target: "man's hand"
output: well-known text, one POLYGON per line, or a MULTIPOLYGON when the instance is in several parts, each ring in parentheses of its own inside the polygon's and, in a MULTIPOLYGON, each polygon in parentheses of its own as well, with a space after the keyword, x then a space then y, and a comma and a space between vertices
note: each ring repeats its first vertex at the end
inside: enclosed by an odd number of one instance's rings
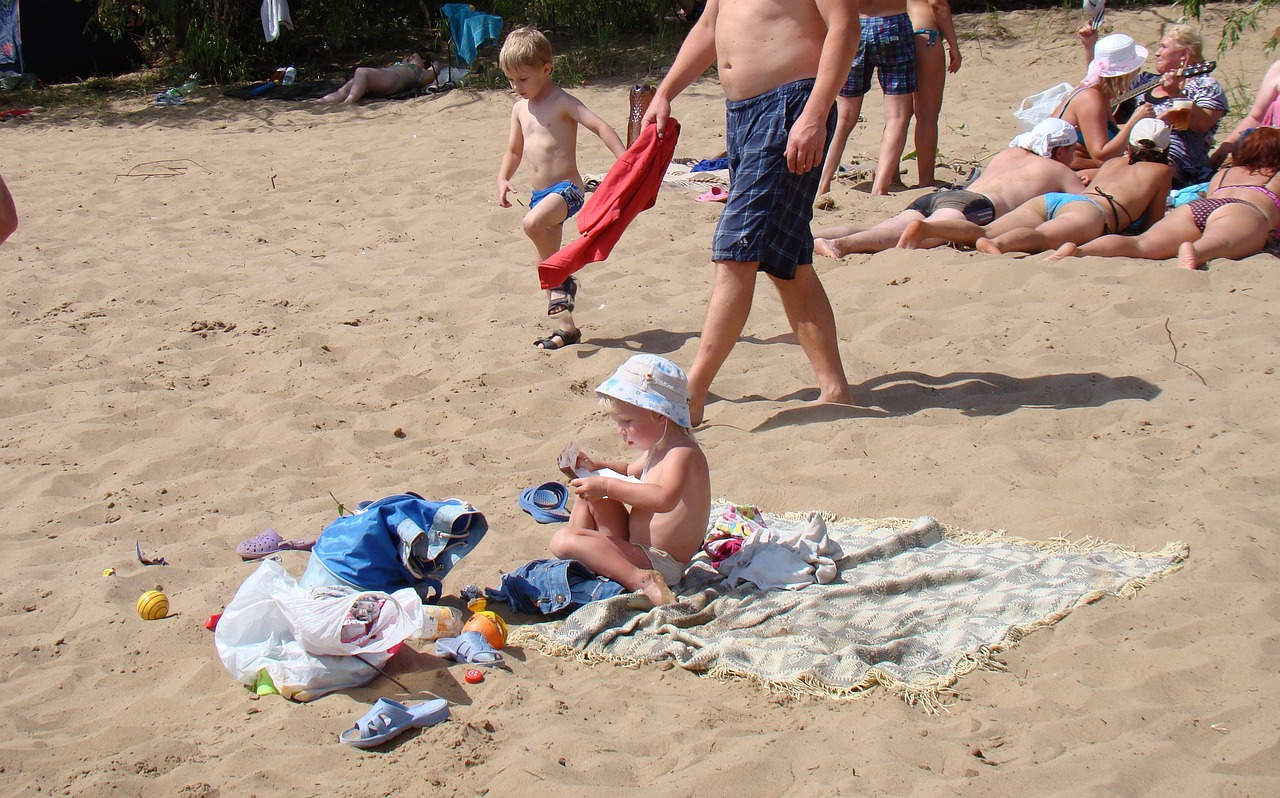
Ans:
POLYGON ((651 124, 658 124, 658 137, 662 139, 671 110, 669 101, 659 95, 655 95, 652 99, 646 112, 642 118, 642 128, 651 124))
POLYGON ((786 149, 786 155, 789 171, 795 174, 803 174, 822 165, 823 160, 823 149, 826 142, 826 130, 824 125, 813 122, 802 115, 791 128, 786 149))

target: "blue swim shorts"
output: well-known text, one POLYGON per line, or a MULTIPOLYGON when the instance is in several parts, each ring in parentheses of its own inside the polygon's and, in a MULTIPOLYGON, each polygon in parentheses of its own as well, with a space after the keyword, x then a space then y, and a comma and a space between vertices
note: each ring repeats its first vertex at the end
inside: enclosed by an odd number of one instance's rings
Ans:
POLYGON ((869 91, 872 72, 878 68, 878 79, 885 95, 909 94, 915 92, 918 86, 915 59, 914 30, 907 13, 883 17, 862 17, 859 50, 845 84, 839 94, 844 97, 861 97, 869 91))
POLYGON ((571 218, 579 212, 585 202, 585 198, 582 189, 572 182, 565 180, 541 190, 534 190, 531 195, 530 204, 530 209, 536 207, 543 199, 553 194, 561 196, 565 201, 568 208, 566 219, 571 218))
MULTIPOLYGON (((798 265, 813 263, 813 239, 810 228, 821 169, 819 164, 805 174, 795 175, 787 168, 786 153, 789 131, 802 112, 815 82, 810 79, 789 83, 750 99, 726 102, 730 192, 715 232, 712 255, 714 261, 758 262, 760 270, 780 279, 793 279, 798 265)), ((834 129, 836 118, 834 103, 826 124, 828 144, 834 129)))

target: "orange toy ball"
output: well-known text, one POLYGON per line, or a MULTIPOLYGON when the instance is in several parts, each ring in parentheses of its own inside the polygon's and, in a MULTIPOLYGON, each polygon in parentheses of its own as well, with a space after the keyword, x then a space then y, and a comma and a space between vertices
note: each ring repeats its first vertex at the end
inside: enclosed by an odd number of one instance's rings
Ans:
POLYGON ((507 634, 507 628, 503 619, 494 612, 485 610, 475 613, 463 626, 463 631, 475 631, 480 632, 494 649, 499 650, 504 647, 507 634))

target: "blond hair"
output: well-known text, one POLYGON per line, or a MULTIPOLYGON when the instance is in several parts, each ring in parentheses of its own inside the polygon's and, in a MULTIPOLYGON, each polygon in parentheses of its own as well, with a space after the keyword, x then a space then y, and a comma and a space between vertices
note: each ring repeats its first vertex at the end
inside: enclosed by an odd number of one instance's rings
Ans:
POLYGON ((504 73, 509 73, 521 67, 537 68, 552 63, 552 49, 549 41, 542 32, 531 26, 525 26, 512 31, 507 35, 499 54, 499 64, 504 73))
POLYGON ((1166 34, 1172 41, 1187 51, 1192 61, 1198 62, 1203 60, 1203 39, 1201 34, 1191 26, 1185 25, 1175 25, 1167 29, 1166 34))
POLYGON ((1113 100, 1129 89, 1138 70, 1136 69, 1123 75, 1100 78, 1097 85, 1102 92, 1109 100, 1113 100))

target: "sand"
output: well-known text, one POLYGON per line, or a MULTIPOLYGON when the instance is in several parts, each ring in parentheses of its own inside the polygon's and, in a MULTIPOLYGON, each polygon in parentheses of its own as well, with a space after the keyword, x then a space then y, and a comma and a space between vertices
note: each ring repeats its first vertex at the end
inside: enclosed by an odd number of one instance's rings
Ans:
MULTIPOLYGON (((512 100, 506 92, 464 92, 350 109, 229 101, 206 89, 184 107, 151 108, 147 97, 81 115, 54 110, 5 123, 0 169, 18 201, 23 224, 0 252, 6 278, 2 306, 4 558, 0 792, 7 795, 513 795, 603 789, 614 795, 1272 795, 1280 792, 1277 568, 1280 423, 1275 412, 1280 270, 1270 254, 1187 273, 1168 263, 1086 258, 1054 263, 943 250, 819 260, 858 407, 812 407, 813 377, 770 288, 761 289, 743 338, 715 383, 702 443, 712 464, 715 494, 778 512, 818 509, 853 517, 934 515, 948 524, 1039 538, 1096 536, 1146 550, 1183 539, 1193 550, 1188 566, 1137 596, 1085 607, 1002 656, 1008 671, 970 674, 946 713, 931 716, 881 691, 852 702, 791 698, 659 667, 586 666, 512 648, 511 669, 474 686, 430 655, 394 659, 398 679, 455 701, 453 719, 381 751, 362 753, 335 740, 378 696, 407 697, 387 680, 303 705, 249 695, 218 663, 203 619, 223 607, 252 568, 233 553, 237 543, 269 526, 292 538, 319 533, 337 507, 410 489, 432 498, 465 497, 486 513, 492 531, 446 582, 450 593, 543 554, 549 533, 516 507, 520 488, 557 477, 554 458, 571 436, 593 451, 623 455, 590 390, 633 351, 692 363, 709 289, 708 245, 719 207, 673 191, 637 220, 609 261, 586 269, 578 305, 584 345, 546 354, 528 346, 547 326, 517 208, 497 208, 493 185, 512 100), (173 616, 144 623, 132 610, 138 594, 159 586, 171 596, 173 616), (171 565, 144 567, 134 559, 135 540, 171 565)), ((1007 143, 1021 97, 1080 74, 1075 11, 962 17, 964 67, 948 86, 941 159, 963 170, 1007 143)), ((721 94, 711 80, 696 83, 675 106, 685 130, 676 155, 709 158, 723 147, 721 94)), ((817 224, 878 220, 920 192, 871 199, 865 185, 839 181, 817 224)), ((1234 103, 1252 94, 1268 64, 1261 33, 1249 33, 1217 70, 1234 103)), ((620 130, 625 129, 626 87, 589 85, 574 92, 620 130)), ((845 159, 871 161, 878 145, 879 98, 872 96, 845 159)), ((1108 24, 1154 43, 1168 9, 1111 13, 1108 24)), ((579 152, 583 171, 605 171, 609 153, 588 134, 579 152)), ((300 574, 307 555, 286 554, 284 564, 300 574)))

